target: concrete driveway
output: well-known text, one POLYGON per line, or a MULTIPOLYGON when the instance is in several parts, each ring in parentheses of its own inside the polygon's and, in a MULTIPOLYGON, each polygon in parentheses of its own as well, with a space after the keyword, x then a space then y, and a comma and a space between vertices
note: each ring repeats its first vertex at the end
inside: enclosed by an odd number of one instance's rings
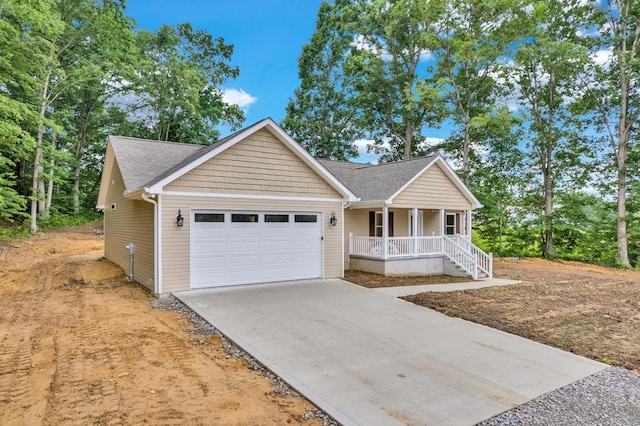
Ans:
POLYGON ((323 410, 345 425, 471 425, 608 367, 603 364, 500 331, 444 315, 401 300, 393 296, 338 280, 315 280, 201 290, 174 294, 182 301, 323 410))

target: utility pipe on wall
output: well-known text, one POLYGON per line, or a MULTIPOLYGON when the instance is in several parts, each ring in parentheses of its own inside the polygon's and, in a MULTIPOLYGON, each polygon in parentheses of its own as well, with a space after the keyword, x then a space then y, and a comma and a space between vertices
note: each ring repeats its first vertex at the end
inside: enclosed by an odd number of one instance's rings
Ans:
POLYGON ((150 194, 142 193, 141 195, 143 200, 150 203, 154 205, 154 275, 154 292, 159 295, 162 291, 162 287, 160 278, 159 255, 159 249, 160 245, 159 240, 159 213, 158 202, 154 200, 155 194, 150 194))
POLYGON ((134 280, 134 261, 135 243, 131 242, 124 247, 129 250, 130 258, 130 266, 129 281, 133 282, 134 280))

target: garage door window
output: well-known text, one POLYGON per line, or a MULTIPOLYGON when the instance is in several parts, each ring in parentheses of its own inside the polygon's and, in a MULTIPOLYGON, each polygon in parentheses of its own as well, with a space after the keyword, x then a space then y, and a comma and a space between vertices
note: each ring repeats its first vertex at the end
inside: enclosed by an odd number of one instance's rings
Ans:
POLYGON ((278 222, 282 223, 285 222, 289 222, 289 215, 287 214, 265 214, 265 222, 278 222))
POLYGON ((232 214, 232 222, 258 222, 258 214, 239 214, 236 213, 232 214))
POLYGON ((224 222, 224 214, 222 213, 195 213, 195 222, 218 222, 216 223, 224 222))
POLYGON ((317 222, 317 215, 306 215, 299 214, 295 215, 295 222, 309 223, 313 223, 317 222))

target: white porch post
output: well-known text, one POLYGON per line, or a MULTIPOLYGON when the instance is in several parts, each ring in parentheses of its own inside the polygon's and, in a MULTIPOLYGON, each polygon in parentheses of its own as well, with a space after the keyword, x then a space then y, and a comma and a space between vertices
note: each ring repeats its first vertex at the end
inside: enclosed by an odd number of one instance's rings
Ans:
POLYGON ((466 213, 466 234, 468 238, 469 242, 471 242, 472 238, 472 210, 467 210, 466 213))
POLYGON ((382 228, 383 232, 383 258, 387 260, 388 254, 388 207, 385 205, 383 208, 383 216, 382 214, 383 226, 382 228))
POLYGON ((418 255, 418 210, 417 208, 413 208, 412 226, 413 232, 414 242, 414 246, 413 255, 416 256, 418 255))
POLYGON ((446 219, 445 211, 444 209, 440 209, 439 214, 439 222, 440 228, 439 230, 440 236, 444 236, 445 234, 445 217, 446 219))

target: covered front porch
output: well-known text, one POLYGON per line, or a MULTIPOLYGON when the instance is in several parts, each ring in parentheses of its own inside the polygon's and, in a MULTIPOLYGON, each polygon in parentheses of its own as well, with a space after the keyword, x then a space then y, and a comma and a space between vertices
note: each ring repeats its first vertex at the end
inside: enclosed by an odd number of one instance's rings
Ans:
POLYGON ((471 232, 472 214, 471 210, 425 209, 413 208, 392 208, 384 206, 378 210, 361 208, 345 211, 345 220, 354 224, 348 235, 348 269, 370 272, 386 275, 421 275, 442 274, 458 276, 468 276, 474 279, 483 276, 492 277, 492 256, 482 251, 471 242, 471 232), (364 225, 368 225, 368 236, 364 231, 364 225))

